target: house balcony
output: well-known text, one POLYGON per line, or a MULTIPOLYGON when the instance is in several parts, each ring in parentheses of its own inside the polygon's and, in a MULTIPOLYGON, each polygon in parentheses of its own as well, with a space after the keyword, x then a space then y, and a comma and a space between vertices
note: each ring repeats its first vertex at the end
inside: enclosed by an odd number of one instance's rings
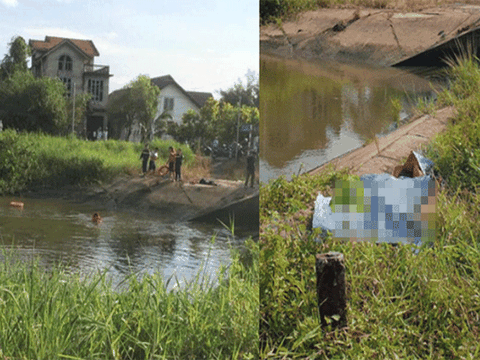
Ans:
POLYGON ((84 67, 84 75, 91 75, 96 76, 100 75, 109 77, 114 75, 109 74, 109 66, 101 65, 85 64, 84 67))

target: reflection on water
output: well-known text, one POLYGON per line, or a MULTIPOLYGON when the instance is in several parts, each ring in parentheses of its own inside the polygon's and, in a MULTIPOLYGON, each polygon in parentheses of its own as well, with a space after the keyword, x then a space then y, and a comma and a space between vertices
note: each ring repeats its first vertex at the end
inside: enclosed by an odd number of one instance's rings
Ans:
MULTIPOLYGON (((121 283, 125 275, 132 273, 148 273, 161 272, 166 279, 173 275, 181 282, 192 280, 201 268, 208 274, 214 278, 217 268, 230 262, 230 247, 242 248, 245 237, 258 235, 258 229, 244 229, 234 237, 221 227, 203 224, 177 223, 164 223, 161 219, 143 214, 94 209, 88 205, 79 205, 57 200, 24 199, 25 205, 24 210, 8 207, 9 202, 16 199, 2 198, 0 205, 0 245, 5 248, 14 247, 18 255, 24 260, 39 259, 41 265, 47 268, 58 263, 66 266, 68 270, 79 271, 84 274, 105 269, 115 284, 121 283), (104 222, 98 225, 91 223, 91 214, 99 210, 104 222), (216 241, 211 242, 213 235, 216 241)), ((175 285, 173 280, 168 287, 175 285)))
POLYGON ((396 125, 393 121, 398 114, 401 120, 410 117, 417 98, 430 98, 433 93, 431 83, 420 77, 395 68, 375 69, 348 65, 327 63, 311 63, 295 60, 283 60, 262 56, 260 76, 260 114, 261 118, 260 133, 261 148, 260 163, 260 180, 264 182, 282 175, 290 176, 299 172, 302 163, 304 167, 303 171, 312 169, 336 157, 360 146, 375 134, 381 134, 393 130, 396 125))

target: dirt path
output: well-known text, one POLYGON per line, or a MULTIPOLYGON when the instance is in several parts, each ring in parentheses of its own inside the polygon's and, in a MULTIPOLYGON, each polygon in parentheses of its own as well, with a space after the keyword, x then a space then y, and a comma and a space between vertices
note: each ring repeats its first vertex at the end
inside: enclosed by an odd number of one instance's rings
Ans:
POLYGON ((293 20, 284 21, 281 25, 269 24, 260 28, 260 50, 262 54, 269 54, 282 57, 303 58, 308 60, 325 59, 387 66, 441 43, 480 25, 480 6, 456 4, 425 9, 415 12, 405 12, 389 9, 327 9, 305 12, 293 20))
POLYGON ((437 134, 446 128, 448 121, 454 114, 454 107, 447 107, 437 111, 435 116, 426 115, 421 117, 378 140, 379 151, 378 153, 377 144, 373 142, 366 146, 352 151, 337 158, 309 172, 311 174, 317 174, 323 171, 328 164, 333 164, 336 169, 350 168, 353 174, 361 175, 372 173, 392 173, 394 166, 403 164, 402 159, 408 156, 412 150, 418 150, 422 145, 427 143, 437 134))

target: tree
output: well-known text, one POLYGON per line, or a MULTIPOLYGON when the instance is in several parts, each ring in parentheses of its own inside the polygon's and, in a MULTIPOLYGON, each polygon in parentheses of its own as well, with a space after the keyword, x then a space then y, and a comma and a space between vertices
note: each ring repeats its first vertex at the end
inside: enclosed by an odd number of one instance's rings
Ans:
POLYGON ((29 71, 25 72, 17 70, 3 82, 0 91, 0 106, 1 112, 0 117, 3 121, 4 127, 30 131, 42 131, 53 134, 63 134, 68 127, 66 112, 66 105, 65 88, 62 82, 56 79, 46 77, 42 78, 35 78, 29 71))
POLYGON ((131 82, 109 99, 108 112, 112 120, 110 130, 114 129, 114 135, 118 132, 119 124, 123 124, 128 130, 128 138, 135 121, 140 125, 142 141, 152 140, 156 127, 156 120, 160 118, 157 116, 158 100, 160 89, 151 83, 151 79, 145 75, 139 75, 136 79, 131 82))
POLYGON ((234 106, 242 105, 246 105, 252 107, 259 107, 259 83, 258 76, 254 73, 249 72, 246 76, 247 80, 245 86, 239 78, 239 82, 234 84, 234 86, 226 90, 220 90, 221 100, 230 104, 234 106))
POLYGON ((68 133, 72 130, 71 125, 72 118, 74 117, 74 130, 76 134, 82 135, 82 137, 85 137, 85 127, 84 123, 85 115, 89 101, 92 97, 92 94, 88 93, 80 93, 75 96, 75 98, 71 97, 67 99, 67 118, 68 128, 64 128, 64 133, 68 133), (75 111, 72 110, 75 106, 75 111))
POLYGON ((127 129, 127 140, 130 137, 133 123, 135 119, 135 112, 132 106, 127 106, 127 102, 129 97, 130 89, 126 88, 118 90, 109 95, 108 104, 107 106, 108 120, 109 137, 113 139, 119 139, 123 129, 127 129))
POLYGON ((158 115, 154 121, 153 132, 153 136, 160 137, 165 133, 167 132, 167 124, 168 120, 166 119, 172 119, 172 116, 168 110, 164 110, 163 112, 158 115))
POLYGON ((12 76, 16 71, 28 72, 27 59, 31 52, 29 47, 21 35, 13 38, 9 45, 9 53, 5 55, 4 59, 0 65, 0 80, 4 80, 12 76))
POLYGON ((221 144, 231 144, 237 140, 237 128, 245 124, 251 124, 256 129, 258 128, 259 118, 259 112, 257 108, 244 105, 239 107, 223 101, 218 101, 212 98, 209 98, 198 114, 191 109, 182 116, 182 124, 179 125, 173 122, 168 122, 168 133, 180 142, 188 142, 195 149, 202 149, 205 144, 211 144, 214 139, 218 140, 221 144))

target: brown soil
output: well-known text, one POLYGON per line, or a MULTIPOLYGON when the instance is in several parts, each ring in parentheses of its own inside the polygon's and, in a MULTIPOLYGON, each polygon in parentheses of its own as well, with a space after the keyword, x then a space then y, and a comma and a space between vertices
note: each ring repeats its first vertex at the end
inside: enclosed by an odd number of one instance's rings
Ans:
POLYGON ((390 65, 435 45, 446 41, 480 24, 480 6, 455 4, 445 6, 428 8, 413 12, 389 9, 326 9, 306 12, 297 16, 294 20, 286 20, 281 25, 269 24, 260 27, 260 53, 292 58, 301 58, 309 60, 336 60, 386 66, 390 65))
MULTIPOLYGON (((209 211, 214 212, 247 198, 258 196, 258 186, 245 188, 242 180, 236 181, 205 177, 206 180, 212 180, 216 185, 203 185, 198 183, 203 176, 209 174, 211 170, 197 174, 191 174, 185 182, 172 182, 168 178, 155 175, 140 176, 136 175, 126 175, 115 179, 112 183, 95 185, 86 188, 72 187, 66 187, 59 189, 43 189, 25 194, 27 197, 48 198, 59 198, 82 203, 89 203, 100 208, 120 209, 156 213, 167 221, 185 221, 193 219, 200 215, 204 215, 209 211)), ((217 172, 217 176, 221 176, 221 172, 217 172)))

